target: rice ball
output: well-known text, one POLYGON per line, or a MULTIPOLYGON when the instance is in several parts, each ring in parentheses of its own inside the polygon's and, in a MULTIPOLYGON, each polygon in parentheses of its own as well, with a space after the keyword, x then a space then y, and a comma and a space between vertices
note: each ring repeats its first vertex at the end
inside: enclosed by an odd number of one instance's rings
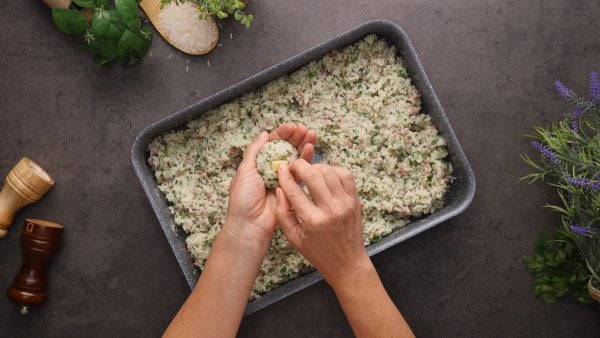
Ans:
POLYGON ((278 181, 277 170, 282 163, 289 163, 298 158, 298 152, 291 144, 286 141, 280 140, 277 140, 266 143, 258 154, 256 163, 259 173, 263 179, 266 188, 273 189, 278 186, 278 181))

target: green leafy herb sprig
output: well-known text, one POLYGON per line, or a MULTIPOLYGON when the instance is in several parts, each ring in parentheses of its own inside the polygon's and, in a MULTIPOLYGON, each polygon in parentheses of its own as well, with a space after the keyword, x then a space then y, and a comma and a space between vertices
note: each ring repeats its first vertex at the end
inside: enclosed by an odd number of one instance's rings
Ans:
POLYGON ((82 49, 93 53, 95 65, 100 66, 116 59, 121 59, 128 65, 134 64, 145 56, 152 43, 152 31, 147 24, 142 25, 139 8, 136 0, 115 0, 113 4, 106 0, 73 0, 70 9, 52 8, 52 15, 55 25, 64 33, 81 37, 84 43, 82 49), (86 20, 86 16, 81 11, 93 11, 92 20, 86 20))
POLYGON ((244 10, 246 5, 243 1, 237 0, 161 0, 161 7, 174 1, 178 4, 187 2, 191 2, 199 6, 199 12, 200 10, 199 19, 205 19, 209 15, 219 19, 225 19, 232 16, 244 26, 249 28, 254 18, 252 14, 246 14, 244 10))
POLYGON ((535 128, 533 147, 540 152, 539 161, 535 161, 526 155, 522 158, 536 171, 524 177, 532 182, 538 180, 547 180, 548 184, 556 188, 561 205, 546 205, 551 209, 561 215, 562 225, 551 238, 541 234, 536 242, 534 255, 523 259, 536 278, 534 293, 546 302, 553 302, 566 295, 573 295, 581 302, 587 303, 591 300, 585 290, 589 279, 596 285, 600 285, 600 76, 593 71, 590 76, 591 88, 590 100, 584 99, 558 81, 555 85, 559 93, 574 106, 571 112, 561 121, 552 124, 550 128, 535 128))
POLYGON ((544 234, 540 234, 537 239, 534 248, 534 255, 523 258, 528 268, 535 278, 535 285, 533 289, 534 294, 547 303, 554 303, 560 298, 569 295, 574 297, 579 301, 583 303, 589 303, 591 300, 586 289, 586 285, 589 279, 589 275, 585 263, 578 251, 577 247, 572 238, 569 234, 563 231, 556 231, 551 237, 544 234))

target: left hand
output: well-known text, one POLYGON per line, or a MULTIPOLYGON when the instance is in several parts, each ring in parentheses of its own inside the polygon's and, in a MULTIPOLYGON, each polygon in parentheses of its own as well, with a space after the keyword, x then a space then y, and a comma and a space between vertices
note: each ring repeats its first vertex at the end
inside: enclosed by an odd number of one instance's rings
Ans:
POLYGON ((302 125, 296 126, 289 124, 284 124, 269 134, 262 132, 258 139, 249 145, 237 172, 232 181, 229 190, 229 199, 226 222, 223 229, 235 237, 268 245, 277 225, 275 214, 276 200, 274 193, 266 190, 262 179, 256 167, 256 159, 261 149, 267 142, 279 139, 285 140, 297 148, 301 158, 310 163, 314 154, 314 143, 317 137, 315 132, 302 125))

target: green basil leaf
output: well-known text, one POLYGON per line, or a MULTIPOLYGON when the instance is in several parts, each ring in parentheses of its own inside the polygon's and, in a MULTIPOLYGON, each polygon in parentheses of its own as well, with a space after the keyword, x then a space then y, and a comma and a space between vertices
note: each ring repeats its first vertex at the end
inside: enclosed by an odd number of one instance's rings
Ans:
POLYGON ((95 6, 94 0, 72 0, 72 2, 81 7, 86 8, 91 8, 95 6))
POLYGON ((80 35, 84 34, 88 27, 87 23, 83 14, 76 10, 65 9, 59 8, 52 8, 52 14, 53 20, 58 29, 63 32, 67 34, 76 35, 80 35))
POLYGON ((106 57, 99 54, 95 54, 94 57, 93 61, 95 66, 99 67, 115 59, 115 57, 106 57))
POLYGON ((118 48, 118 41, 104 37, 99 38, 95 39, 89 43, 91 50, 95 53, 105 58, 117 58, 120 54, 118 48))
POLYGON ((131 30, 136 31, 140 29, 139 11, 137 3, 135 0, 115 0, 115 6, 118 13, 120 17, 126 26, 131 30))
POLYGON ((127 28, 117 11, 113 10, 108 10, 107 12, 109 13, 111 20, 111 22, 118 30, 123 31, 127 28))
POLYGON ((103 9, 98 9, 100 10, 95 11, 94 16, 93 14, 91 29, 95 36, 103 36, 108 30, 111 24, 111 19, 110 15, 107 11, 103 9))
POLYGON ((134 50, 139 48, 143 45, 144 41, 143 39, 134 33, 129 30, 125 30, 118 43, 118 47, 119 53, 123 53, 130 49, 134 50))
POLYGON ((151 39, 143 39, 143 42, 141 46, 135 49, 140 59, 144 57, 150 48, 152 43, 151 39))
POLYGON ((111 23, 105 35, 107 38, 112 39, 118 41, 122 35, 123 33, 123 31, 119 29, 113 24, 111 23))

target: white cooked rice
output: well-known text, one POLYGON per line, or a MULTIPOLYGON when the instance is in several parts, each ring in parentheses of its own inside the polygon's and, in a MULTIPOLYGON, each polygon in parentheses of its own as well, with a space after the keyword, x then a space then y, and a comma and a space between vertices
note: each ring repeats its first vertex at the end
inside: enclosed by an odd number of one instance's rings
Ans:
POLYGON ((288 141, 276 140, 271 142, 266 143, 258 154, 256 162, 257 168, 265 184, 266 188, 271 189, 275 188, 278 184, 278 175, 272 168, 271 162, 273 161, 284 160, 290 162, 298 158, 298 152, 288 141))

